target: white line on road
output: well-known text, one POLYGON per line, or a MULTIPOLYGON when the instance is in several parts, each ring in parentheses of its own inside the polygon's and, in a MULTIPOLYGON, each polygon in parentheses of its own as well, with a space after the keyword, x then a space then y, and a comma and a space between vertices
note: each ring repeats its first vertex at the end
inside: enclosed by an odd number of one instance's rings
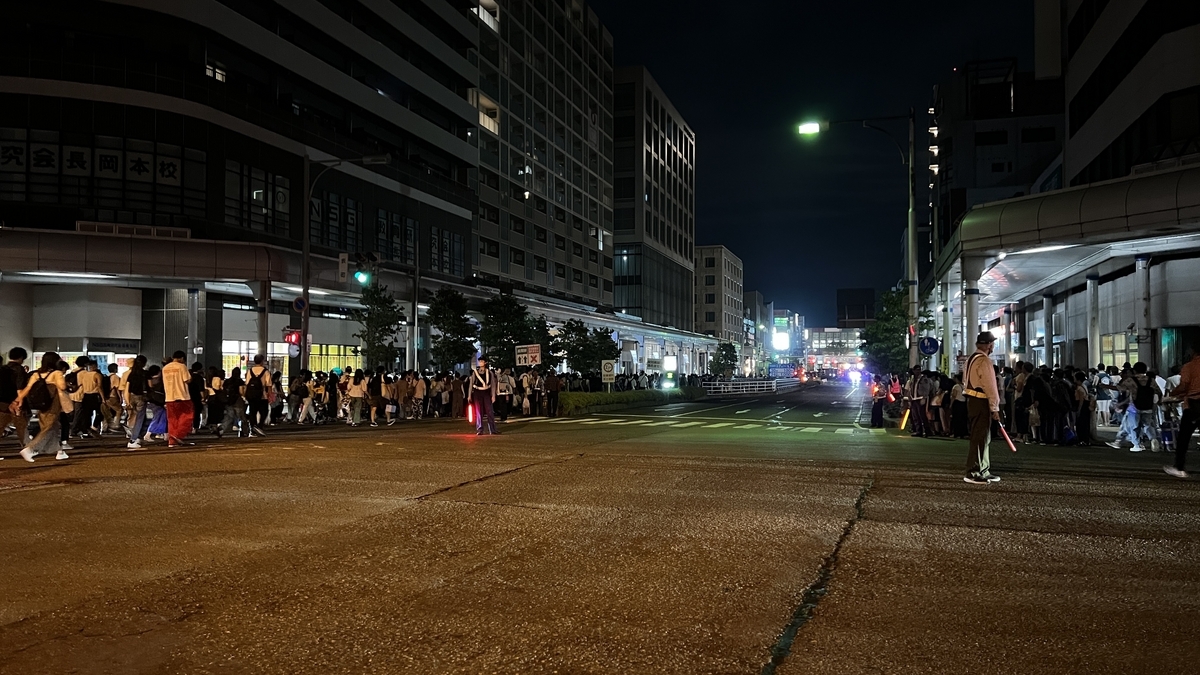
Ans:
POLYGON ((673 421, 661 421, 659 422, 653 422, 646 425, 648 427, 668 426, 672 426, 678 424, 677 422, 673 421))
POLYGON ((606 424, 616 422, 616 419, 603 419, 599 420, 583 422, 583 424, 591 425, 602 424, 606 424))
POLYGON ((809 428, 804 428, 800 430, 803 433, 812 433, 819 432, 823 429, 816 427, 807 427, 809 428))
POLYGON ((746 409, 744 410, 736 411, 735 415, 736 414, 742 414, 746 413, 750 411, 750 409, 746 409))
POLYGON ((613 426, 618 426, 633 425, 644 424, 650 421, 648 420, 632 420, 628 421, 624 421, 618 422, 613 423, 613 426))
POLYGON ((740 401, 726 405, 703 409, 672 415, 672 417, 681 417, 697 413, 707 412, 750 403, 755 403, 758 399, 754 399, 749 401, 740 401))
POLYGON ((576 423, 585 422, 597 419, 598 418, 581 418, 579 419, 568 419, 552 422, 552 424, 569 424, 576 423))
POLYGON ((755 424, 745 424, 734 427, 736 429, 750 429, 759 428, 763 425, 755 424))
POLYGON ((701 425, 705 423, 701 422, 688 422, 686 423, 675 424, 675 428, 682 428, 701 425))
POLYGON ((795 408, 797 406, 792 406, 773 414, 766 418, 763 418, 763 420, 768 420, 772 418, 777 417, 795 408))
POLYGON ((835 433, 842 434, 851 434, 855 432, 855 429, 851 428, 843 428, 839 429, 835 429, 835 433))
POLYGON ((710 424, 705 426, 704 428, 708 428, 710 429, 715 428, 719 428, 724 427, 731 426, 735 423, 729 422, 724 423, 710 424))
POLYGON ((857 391, 858 391, 858 386, 854 386, 843 398, 844 399, 848 398, 852 395, 857 391))

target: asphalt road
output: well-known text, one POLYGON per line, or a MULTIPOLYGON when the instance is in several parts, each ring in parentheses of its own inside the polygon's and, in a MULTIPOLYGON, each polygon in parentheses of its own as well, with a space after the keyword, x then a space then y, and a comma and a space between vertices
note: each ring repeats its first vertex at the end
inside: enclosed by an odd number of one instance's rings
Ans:
POLYGON ((860 392, 825 386, 781 396, 717 400, 574 419, 511 422, 499 437, 478 437, 461 421, 434 420, 381 429, 328 428, 272 431, 268 439, 209 441, 187 450, 121 451, 114 441, 87 441, 65 461, 0 461, 0 673, 812 673, 1193 673, 1200 653, 1200 498, 1195 480, 1173 480, 1158 469, 1166 457, 1110 450, 1031 447, 992 453, 1001 483, 978 487, 960 481, 966 444, 871 432, 858 426, 860 392))

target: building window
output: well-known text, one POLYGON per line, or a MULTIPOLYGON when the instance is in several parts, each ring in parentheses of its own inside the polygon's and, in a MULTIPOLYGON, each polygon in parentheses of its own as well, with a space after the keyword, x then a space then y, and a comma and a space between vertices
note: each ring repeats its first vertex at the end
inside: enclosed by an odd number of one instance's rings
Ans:
POLYGON ((705 293, 704 300, 705 304, 715 304, 715 293, 705 293))
POLYGON ((572 277, 574 282, 579 283, 583 283, 583 272, 577 269, 573 269, 572 277))
POLYGON ((715 275, 705 275, 704 280, 704 286, 711 286, 715 285, 715 275))
POLYGON ((577 243, 573 243, 572 247, 573 255, 582 258, 583 256, 583 248, 581 244, 577 243))
POLYGON ((535 256, 535 265, 536 271, 541 272, 547 272, 547 260, 541 257, 535 256))
POLYGON ((594 263, 598 263, 599 259, 599 255, 597 251, 593 250, 589 250, 588 255, 590 262, 594 263))
MULTIPOLYGON (((230 160, 226 160, 225 221, 227 225, 283 236, 289 234, 290 220, 290 184, 287 178, 271 174, 259 169, 230 160)), ((337 196, 330 195, 330 212, 339 214, 337 196)), ((330 224, 336 237, 339 225, 330 224)), ((320 226, 320 218, 314 224, 314 230, 320 226)), ((337 239, 340 248, 340 235, 337 239)))
POLYGON ((510 261, 512 264, 524 266, 525 264, 525 252, 521 250, 513 248, 510 248, 510 261))
POLYGON ((566 269, 565 265, 559 264, 555 264, 555 276, 566 279, 566 269))
POLYGON ((537 241, 543 242, 547 242, 547 231, 543 228, 539 227, 535 227, 535 237, 537 241))
POLYGON ((715 312, 711 311, 705 311, 705 322, 715 322, 715 312))
POLYGON ((595 275, 589 275, 589 286, 593 288, 598 288, 599 284, 599 278, 595 275))
POLYGON ((715 268, 715 257, 706 257, 705 260, 705 265, 704 263, 705 268, 715 268))
POLYGON ((497 258, 499 257, 499 243, 485 238, 480 238, 480 254, 490 257, 497 258))
POLYGON ((510 227, 512 231, 518 234, 525 234, 526 230, 525 222, 521 219, 514 217, 510 219, 510 227))

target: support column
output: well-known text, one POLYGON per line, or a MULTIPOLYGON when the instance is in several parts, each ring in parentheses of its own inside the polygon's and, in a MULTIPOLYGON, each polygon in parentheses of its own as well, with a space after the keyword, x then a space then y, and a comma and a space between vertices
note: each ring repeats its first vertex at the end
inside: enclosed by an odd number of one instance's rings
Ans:
POLYGON ((272 284, 270 280, 255 280, 247 282, 251 289, 257 302, 257 354, 267 357, 269 320, 269 306, 272 284))
POLYGON ((1098 290, 1099 274, 1089 274, 1086 281, 1087 323, 1088 367, 1094 367, 1099 364, 1102 358, 1099 316, 1099 295, 1098 290))
POLYGON ((1151 304, 1150 273, 1150 256, 1137 256, 1135 260, 1137 284, 1137 312, 1136 323, 1138 343, 1137 351, 1138 353, 1137 360, 1146 363, 1148 367, 1154 368, 1153 351, 1151 341, 1151 304))
POLYGON ((941 372, 952 373, 955 365, 953 357, 953 316, 950 295, 950 286, 948 282, 941 282, 941 290, 943 303, 942 310, 942 343, 941 372))
POLYGON ((197 348, 199 344, 199 290, 191 287, 187 292, 187 328, 186 345, 187 355, 186 362, 189 366, 197 360, 197 348))
POLYGON ((1000 355, 1000 362, 1004 365, 1010 365, 1012 315, 1011 306, 1005 305, 1001 313, 1001 326, 1003 330, 1002 336, 997 338, 997 346, 995 351, 1000 355))
POLYGON ((962 274, 964 289, 964 326, 962 340, 964 353, 968 353, 974 349, 974 342, 980 330, 979 307, 980 292, 978 286, 978 282, 983 272, 985 259, 981 257, 964 257, 962 259, 962 274))
POLYGON ((1070 365, 1074 366, 1073 335, 1071 328, 1071 323, 1070 310, 1072 302, 1069 290, 1064 295, 1064 300, 1062 304, 1063 314, 1063 319, 1061 328, 1063 337, 1062 346, 1062 355, 1059 366, 1070 365))
POLYGON ((1043 305, 1044 341, 1044 348, 1045 364, 1053 367, 1056 365, 1054 355, 1054 313, 1055 309, 1053 292, 1043 293, 1043 305))
POLYGON ((1035 327, 1036 323, 1034 306, 1030 305, 1025 307, 1025 320, 1026 360, 1035 367, 1039 365, 1031 342, 1036 339, 1036 331, 1035 327))

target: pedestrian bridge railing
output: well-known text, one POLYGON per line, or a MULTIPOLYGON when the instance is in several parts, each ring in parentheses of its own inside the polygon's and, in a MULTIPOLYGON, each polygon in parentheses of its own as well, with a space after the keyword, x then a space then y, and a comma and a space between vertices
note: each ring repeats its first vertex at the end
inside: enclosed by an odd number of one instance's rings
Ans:
POLYGON ((727 381, 714 381, 704 382, 703 386, 708 395, 743 395, 780 392, 790 390, 799 386, 800 382, 794 378, 784 379, 742 379, 727 381))

